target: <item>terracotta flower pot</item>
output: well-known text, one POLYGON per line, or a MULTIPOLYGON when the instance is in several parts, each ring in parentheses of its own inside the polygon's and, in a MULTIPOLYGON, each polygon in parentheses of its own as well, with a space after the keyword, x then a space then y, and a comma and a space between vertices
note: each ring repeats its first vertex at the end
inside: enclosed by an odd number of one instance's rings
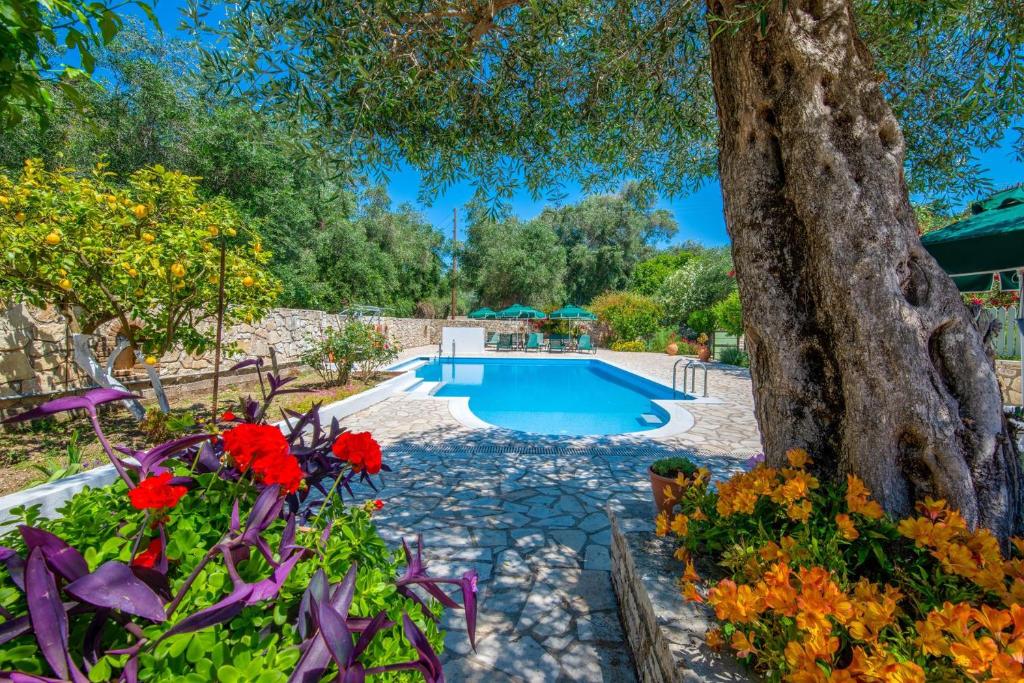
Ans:
POLYGON ((702 345, 698 347, 698 357, 701 362, 706 362, 710 359, 711 353, 710 348, 706 345, 702 345))
POLYGON ((656 474, 649 466, 648 470, 655 506, 658 512, 664 511, 671 514, 672 508, 675 503, 681 496, 686 486, 681 486, 677 483, 675 478, 669 478, 656 474), (669 487, 669 493, 672 498, 671 501, 666 498, 666 486, 669 487))
POLYGON ((665 349, 666 355, 674 356, 678 354, 678 344, 673 342, 668 344, 665 349))

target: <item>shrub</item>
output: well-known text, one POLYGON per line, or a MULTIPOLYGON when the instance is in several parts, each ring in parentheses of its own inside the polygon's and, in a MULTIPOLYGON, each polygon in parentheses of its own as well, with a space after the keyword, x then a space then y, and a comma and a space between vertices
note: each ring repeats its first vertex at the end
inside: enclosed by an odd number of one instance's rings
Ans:
POLYGON ((735 287, 735 279, 731 276, 732 262, 728 249, 715 249, 701 252, 666 279, 655 298, 662 305, 669 323, 685 323, 693 312, 708 308, 718 301, 726 297, 735 287))
POLYGON ((648 342, 647 347, 649 351, 662 353, 665 352, 667 346, 672 343, 680 343, 678 332, 674 328, 668 327, 662 327, 657 330, 648 342))
POLYGON ((716 492, 708 486, 709 472, 702 468, 693 474, 671 513, 658 515, 657 534, 675 534, 681 544, 676 554, 685 564, 682 587, 687 600, 710 604, 723 626, 708 633, 709 645, 727 644, 743 659, 771 681, 872 680, 925 681, 934 681, 1021 680, 1024 674, 1019 655, 1024 639, 1020 602, 1024 593, 1024 541, 1013 539, 1011 555, 1004 559, 997 541, 987 530, 971 531, 962 516, 938 499, 917 504, 919 515, 895 522, 886 517, 861 480, 851 474, 842 484, 826 485, 811 475, 807 451, 792 449, 787 454, 790 466, 778 469, 759 465, 720 484, 716 492), (694 562, 706 563, 725 578, 703 585, 694 562))
POLYGON ((359 364, 363 380, 369 380, 385 365, 397 358, 399 349, 397 344, 372 325, 357 321, 350 321, 340 329, 326 328, 319 339, 310 340, 310 347, 302 356, 302 362, 315 370, 330 385, 344 385, 348 383, 353 369, 359 364))
POLYGON ((686 325, 699 334, 711 335, 715 330, 716 324, 716 315, 710 310, 705 309, 693 312, 686 318, 686 325))
POLYGON ((730 347, 722 350, 719 356, 719 360, 723 363, 743 367, 749 367, 749 355, 744 351, 737 348, 730 347))
POLYGON ((610 341, 646 339, 654 335, 660 324, 662 312, 659 306, 650 298, 630 292, 607 292, 594 299, 590 308, 608 328, 611 336, 610 341))
POLYGON ((739 336, 743 334, 743 328, 742 311, 739 294, 738 290, 733 290, 727 297, 714 304, 711 310, 715 318, 717 327, 733 335, 739 336))
POLYGON ((680 474, 688 477, 693 475, 697 471, 697 467, 690 459, 683 457, 671 457, 657 460, 651 466, 652 471, 656 474, 664 477, 673 478, 680 474))
POLYGON ((647 346, 643 341, 637 340, 632 341, 619 341, 613 342, 610 348, 612 351, 629 352, 642 352, 647 350, 647 346))
MULTIPOLYGON (((392 554, 374 528, 371 515, 385 503, 378 500, 345 507, 339 493, 387 468, 371 435, 342 432, 336 420, 324 426, 313 412, 293 416, 287 433, 263 421, 270 404, 288 382, 269 373, 261 402, 249 398, 220 418, 221 434, 194 433, 145 452, 126 450, 136 461, 125 460, 106 443, 97 419, 92 424, 120 478, 114 485, 82 491, 64 505, 57 520, 38 520, 38 508, 14 510, 24 524, 0 541, 0 606, 5 619, 0 640, 0 670, 25 672, 13 680, 141 680, 148 681, 251 680, 258 681, 319 680, 329 674, 342 680, 439 680, 441 666, 435 652, 444 641, 437 625, 443 605, 455 606, 449 586, 461 595, 472 642, 476 614, 476 571, 452 578, 429 577, 421 560, 422 547, 392 554)), ((79 408, 95 417, 99 405, 128 397, 126 392, 98 388, 81 397, 59 398, 14 419, 30 419, 79 408)))

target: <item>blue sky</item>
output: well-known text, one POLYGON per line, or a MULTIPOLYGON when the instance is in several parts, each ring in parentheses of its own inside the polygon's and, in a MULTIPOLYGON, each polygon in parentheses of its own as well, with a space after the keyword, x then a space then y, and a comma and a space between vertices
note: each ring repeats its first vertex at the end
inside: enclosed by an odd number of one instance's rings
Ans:
MULTIPOLYGON (((695 240, 710 246, 726 244, 728 240, 722 210, 721 190, 717 180, 711 179, 699 191, 684 197, 660 200, 657 207, 672 210, 680 229, 673 243, 695 240)), ((419 172, 404 166, 399 172, 393 173, 388 177, 388 186, 391 197, 396 203, 407 202, 415 206, 438 229, 446 235, 451 233, 452 208, 461 209, 473 195, 473 187, 467 182, 454 185, 427 205, 420 204, 418 197, 421 181, 419 172)), ((1012 147, 1012 131, 1005 138, 1000 146, 979 155, 979 160, 996 189, 1024 181, 1024 164, 1016 159, 1012 147)), ((156 13, 166 34, 184 37, 176 30, 180 20, 179 9, 185 6, 185 0, 163 0, 156 5, 156 13)), ((542 198, 535 199, 525 190, 516 193, 510 202, 513 212, 522 219, 531 219, 552 203, 542 198)), ((568 184, 563 188, 565 195, 559 204, 571 204, 584 196, 576 185, 568 184)), ((141 14, 136 10, 127 13, 141 14)))
MULTIPOLYGON (((679 231, 672 243, 678 243, 691 239, 711 246, 727 244, 728 238, 724 220, 720 185, 716 179, 711 179, 697 192, 688 196, 658 201, 658 207, 672 211, 679 225, 679 231)), ((427 207, 416 201, 421 181, 418 171, 406 167, 401 172, 390 175, 389 190, 394 202, 408 202, 417 206, 433 225, 443 231, 446 236, 451 234, 452 207, 462 207, 473 195, 471 183, 460 183, 439 196, 427 207)), ((1024 181, 1024 164, 1017 160, 1012 145, 1016 135, 1011 130, 1005 137, 1001 145, 979 155, 979 161, 996 189, 1024 181)), ((542 199, 533 199, 527 191, 520 191, 511 200, 512 211, 521 218, 528 219, 535 216, 552 203, 542 199)), ((584 197, 577 186, 566 184, 566 197, 559 203, 568 205, 584 197)), ((923 200, 932 199, 927 197, 915 198, 923 200)))

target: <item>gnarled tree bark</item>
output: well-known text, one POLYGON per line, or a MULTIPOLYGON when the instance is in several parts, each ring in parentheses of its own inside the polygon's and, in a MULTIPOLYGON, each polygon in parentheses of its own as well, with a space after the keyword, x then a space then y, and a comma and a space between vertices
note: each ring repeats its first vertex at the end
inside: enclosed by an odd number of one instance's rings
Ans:
MULTIPOLYGON (((952 281, 921 246, 904 176, 902 131, 882 95, 871 57, 858 36, 850 0, 791 0, 766 3, 766 23, 748 19, 735 31, 722 31, 712 40, 712 69, 720 129, 720 175, 749 345, 757 416, 769 464, 781 464, 788 447, 803 446, 815 457, 819 475, 836 480, 851 472, 862 477, 889 513, 903 516, 923 497, 945 498, 971 523, 987 527, 1003 539, 1020 527, 1021 475, 1018 451, 1008 435, 992 361, 952 281)), ((714 16, 738 19, 745 10, 737 0, 708 0, 712 33, 719 27, 714 16)))

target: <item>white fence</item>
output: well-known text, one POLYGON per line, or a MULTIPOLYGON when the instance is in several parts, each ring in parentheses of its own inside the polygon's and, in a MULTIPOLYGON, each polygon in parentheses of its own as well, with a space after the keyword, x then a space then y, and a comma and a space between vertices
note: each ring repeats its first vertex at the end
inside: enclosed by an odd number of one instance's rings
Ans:
POLYGON ((999 308, 992 307, 984 309, 1002 323, 1000 334, 992 341, 997 357, 1002 358, 1014 358, 1020 356, 1020 338, 1016 320, 1018 313, 1018 308, 999 308))

